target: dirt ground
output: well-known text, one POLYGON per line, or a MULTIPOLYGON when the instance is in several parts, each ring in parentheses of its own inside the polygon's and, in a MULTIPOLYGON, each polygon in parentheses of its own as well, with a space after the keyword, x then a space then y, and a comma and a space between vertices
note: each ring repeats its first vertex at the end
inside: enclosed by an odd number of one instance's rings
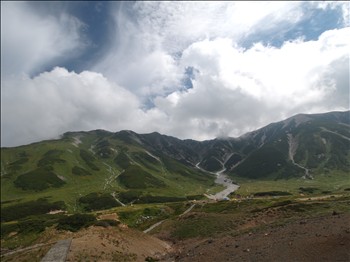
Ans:
POLYGON ((171 247, 163 241, 139 231, 128 228, 120 228, 111 227, 107 228, 97 227, 94 226, 80 231, 74 235, 68 256, 66 261, 145 261, 146 257, 158 258, 171 251, 171 247))
POLYGON ((175 251, 172 255, 163 258, 163 261, 237 261, 311 261, 350 261, 350 214, 331 214, 321 217, 298 220, 284 225, 276 226, 269 225, 259 230, 245 233, 241 235, 231 237, 227 236, 215 238, 179 241, 173 247, 175 251))

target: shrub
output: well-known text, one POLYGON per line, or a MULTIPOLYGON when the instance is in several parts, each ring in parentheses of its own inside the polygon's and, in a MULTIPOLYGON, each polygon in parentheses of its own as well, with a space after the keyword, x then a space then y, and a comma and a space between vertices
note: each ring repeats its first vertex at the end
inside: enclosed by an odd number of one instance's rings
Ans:
POLYGON ((86 150, 81 149, 80 152, 80 156, 89 167, 90 168, 93 170, 97 171, 101 170, 93 163, 95 160, 95 158, 86 150))
POLYGON ((31 201, 10 206, 2 208, 1 209, 1 221, 11 221, 30 216, 31 215, 36 215, 45 214, 51 211, 52 210, 56 210, 65 209, 65 204, 63 201, 53 202, 55 203, 50 203, 45 199, 42 198, 35 201, 31 201))
POLYGON ((62 159, 59 158, 63 151, 61 150, 53 149, 55 150, 50 150, 45 153, 42 158, 38 161, 37 165, 38 167, 42 167, 51 166, 56 163, 65 163, 66 161, 62 159))
POLYGON ((119 182, 125 186, 125 187, 135 189, 144 189, 148 187, 163 187, 165 186, 164 182, 158 179, 138 166, 129 166, 122 174, 118 176, 118 178, 119 182))
POLYGON ((76 166, 75 165, 72 169, 72 173, 78 176, 91 176, 92 174, 90 172, 83 168, 76 166))
POLYGON ((66 183, 56 176, 56 174, 43 168, 39 168, 19 176, 17 178, 14 182, 15 186, 23 189, 24 190, 30 190, 41 191, 45 189, 47 189, 51 187, 60 187, 62 186, 66 183))
POLYGON ((75 232, 79 230, 84 227, 87 227, 93 224, 96 220, 95 216, 88 214, 73 214, 75 215, 68 216, 61 218, 58 222, 57 229, 62 230, 66 230, 70 231, 75 232))
POLYGON ((85 196, 84 196, 79 199, 79 203, 81 203, 86 211, 98 210, 107 209, 114 207, 120 206, 120 205, 110 194, 106 193, 105 194, 99 193, 91 193, 85 196))

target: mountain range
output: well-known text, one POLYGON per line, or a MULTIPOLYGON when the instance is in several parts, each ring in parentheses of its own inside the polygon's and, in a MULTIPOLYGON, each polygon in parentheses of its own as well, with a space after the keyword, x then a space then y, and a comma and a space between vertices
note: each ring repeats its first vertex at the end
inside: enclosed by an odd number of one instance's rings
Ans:
POLYGON ((152 197, 177 198, 194 198, 215 188, 215 173, 223 171, 233 178, 237 177, 251 179, 273 180, 295 178, 311 179, 321 174, 339 171, 348 174, 350 167, 350 111, 319 114, 300 114, 279 122, 273 123, 237 138, 218 138, 206 141, 184 140, 156 133, 140 134, 126 130, 115 133, 103 130, 97 130, 85 132, 68 132, 62 135, 60 139, 50 140, 12 148, 1 148, 1 199, 7 201, 24 198, 51 197, 56 200, 63 199, 72 205, 85 196, 94 193, 102 197, 104 192, 110 193, 125 202, 146 199, 152 202, 152 197))

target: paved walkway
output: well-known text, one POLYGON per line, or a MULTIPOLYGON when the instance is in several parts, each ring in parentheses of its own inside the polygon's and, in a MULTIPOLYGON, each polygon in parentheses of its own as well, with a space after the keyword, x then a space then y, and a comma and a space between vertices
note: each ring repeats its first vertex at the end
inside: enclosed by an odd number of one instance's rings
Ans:
POLYGON ((68 239, 64 240, 61 240, 59 241, 52 247, 41 261, 42 262, 65 262, 66 260, 67 255, 69 251, 72 240, 73 239, 68 239))

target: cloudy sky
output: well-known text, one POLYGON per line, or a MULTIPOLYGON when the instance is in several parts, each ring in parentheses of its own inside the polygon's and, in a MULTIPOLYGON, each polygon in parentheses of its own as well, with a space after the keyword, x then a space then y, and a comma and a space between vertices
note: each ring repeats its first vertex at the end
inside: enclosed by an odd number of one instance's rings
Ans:
POLYGON ((7 2, 1 1, 1 146, 15 146, 57 137, 64 132, 71 131, 102 129, 113 131, 128 129, 140 133, 158 132, 178 137, 201 140, 224 136, 236 137, 270 123, 278 121, 298 113, 314 113, 349 110, 349 53, 350 47, 349 2, 111 2, 7 2))

